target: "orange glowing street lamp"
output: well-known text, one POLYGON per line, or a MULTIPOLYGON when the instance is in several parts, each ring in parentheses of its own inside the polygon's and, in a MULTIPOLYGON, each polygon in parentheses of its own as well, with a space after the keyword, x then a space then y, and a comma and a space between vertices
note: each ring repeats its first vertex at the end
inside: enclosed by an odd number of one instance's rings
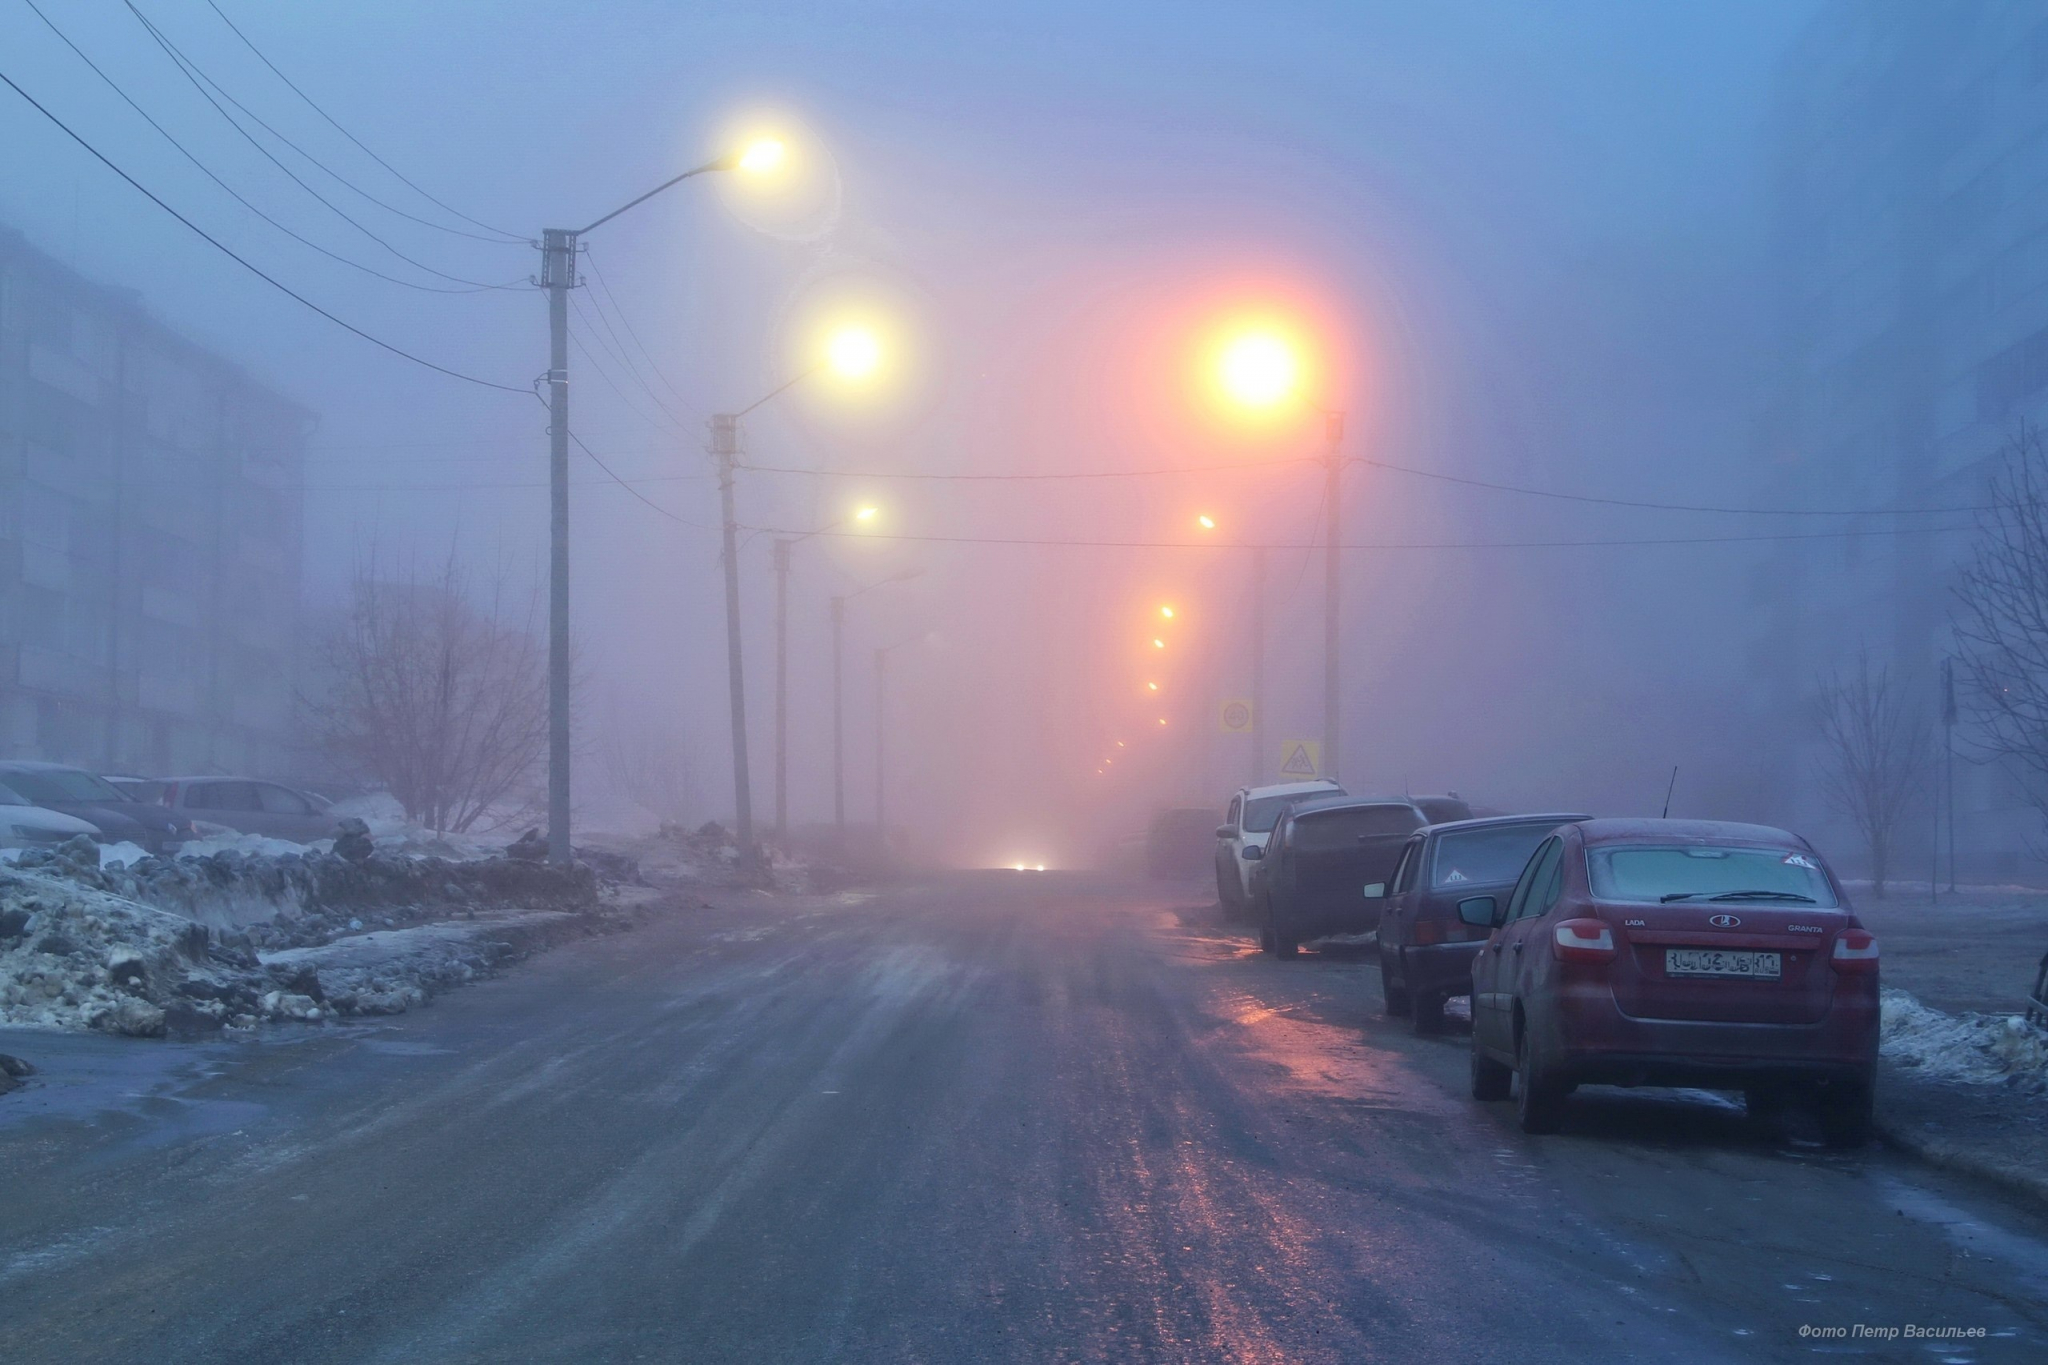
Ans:
MULTIPOLYGON (((1325 510, 1324 714, 1323 751, 1327 776, 1339 778, 1340 600, 1341 491, 1343 411, 1323 408, 1310 399, 1311 356, 1295 328, 1276 320, 1255 320, 1224 328, 1210 355, 1210 384, 1229 406, 1250 417, 1276 417, 1305 406, 1324 418, 1325 510)), ((1254 625, 1254 675, 1262 670, 1263 630, 1254 625)))

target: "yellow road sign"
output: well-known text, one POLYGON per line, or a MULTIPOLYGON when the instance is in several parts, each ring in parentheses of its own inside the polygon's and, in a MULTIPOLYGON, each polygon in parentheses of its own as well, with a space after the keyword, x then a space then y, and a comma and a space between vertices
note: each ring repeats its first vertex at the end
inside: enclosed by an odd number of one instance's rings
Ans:
POLYGON ((1320 777, 1320 740, 1292 739, 1284 741, 1281 746, 1281 763, 1278 771, 1281 777, 1296 780, 1312 780, 1320 777))
POLYGON ((1226 699, 1221 704, 1219 712, 1220 729, 1225 733, 1249 733, 1253 727, 1254 713, 1252 703, 1243 699, 1226 699))

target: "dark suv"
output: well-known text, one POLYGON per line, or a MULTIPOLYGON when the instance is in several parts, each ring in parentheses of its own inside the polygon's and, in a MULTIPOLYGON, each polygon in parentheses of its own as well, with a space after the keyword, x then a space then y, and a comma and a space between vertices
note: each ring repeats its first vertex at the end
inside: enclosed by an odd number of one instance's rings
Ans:
POLYGON ((1293 956, 1303 941, 1339 934, 1360 934, 1372 931, 1378 922, 1383 887, 1408 836, 1425 823, 1421 811, 1407 801, 1338 796, 1305 798, 1289 807, 1263 849, 1247 848, 1245 856, 1254 859, 1253 914, 1263 949, 1277 956, 1293 956))
POLYGON ((1552 813, 1461 820, 1428 826, 1409 839, 1388 887, 1377 933, 1382 990, 1387 1014, 1411 1014, 1416 1033, 1432 1033, 1442 1027, 1445 1000, 1470 993, 1471 965, 1491 927, 1468 925, 1459 918, 1457 904, 1474 896, 1493 895, 1504 901, 1538 843, 1557 826, 1590 818, 1584 814, 1552 813))

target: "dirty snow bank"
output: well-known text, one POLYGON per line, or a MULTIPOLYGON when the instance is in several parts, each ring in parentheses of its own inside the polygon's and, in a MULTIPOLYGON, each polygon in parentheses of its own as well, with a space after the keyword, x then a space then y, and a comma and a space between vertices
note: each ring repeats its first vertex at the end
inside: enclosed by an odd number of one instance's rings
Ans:
POLYGON ((1974 1013, 1952 1014, 1929 1008, 1907 992, 1887 988, 1881 992, 1880 1051, 1889 1060, 1901 1066, 1919 1068, 1927 1077, 1985 1085, 2006 1085, 2032 1092, 2048 1090, 2048 1033, 2017 1016, 1997 1016, 1974 1013))

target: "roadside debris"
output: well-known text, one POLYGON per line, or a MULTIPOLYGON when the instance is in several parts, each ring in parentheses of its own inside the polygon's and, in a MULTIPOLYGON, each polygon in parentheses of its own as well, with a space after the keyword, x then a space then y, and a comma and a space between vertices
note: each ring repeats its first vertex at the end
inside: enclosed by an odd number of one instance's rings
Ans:
POLYGON ((1881 1054, 1896 1065, 1916 1068, 1932 1079, 2005 1086, 2033 1093, 2048 1091, 2048 1032, 2017 1015, 1953 1014, 1929 1008, 1905 991, 1886 989, 1881 993, 1881 1054))

